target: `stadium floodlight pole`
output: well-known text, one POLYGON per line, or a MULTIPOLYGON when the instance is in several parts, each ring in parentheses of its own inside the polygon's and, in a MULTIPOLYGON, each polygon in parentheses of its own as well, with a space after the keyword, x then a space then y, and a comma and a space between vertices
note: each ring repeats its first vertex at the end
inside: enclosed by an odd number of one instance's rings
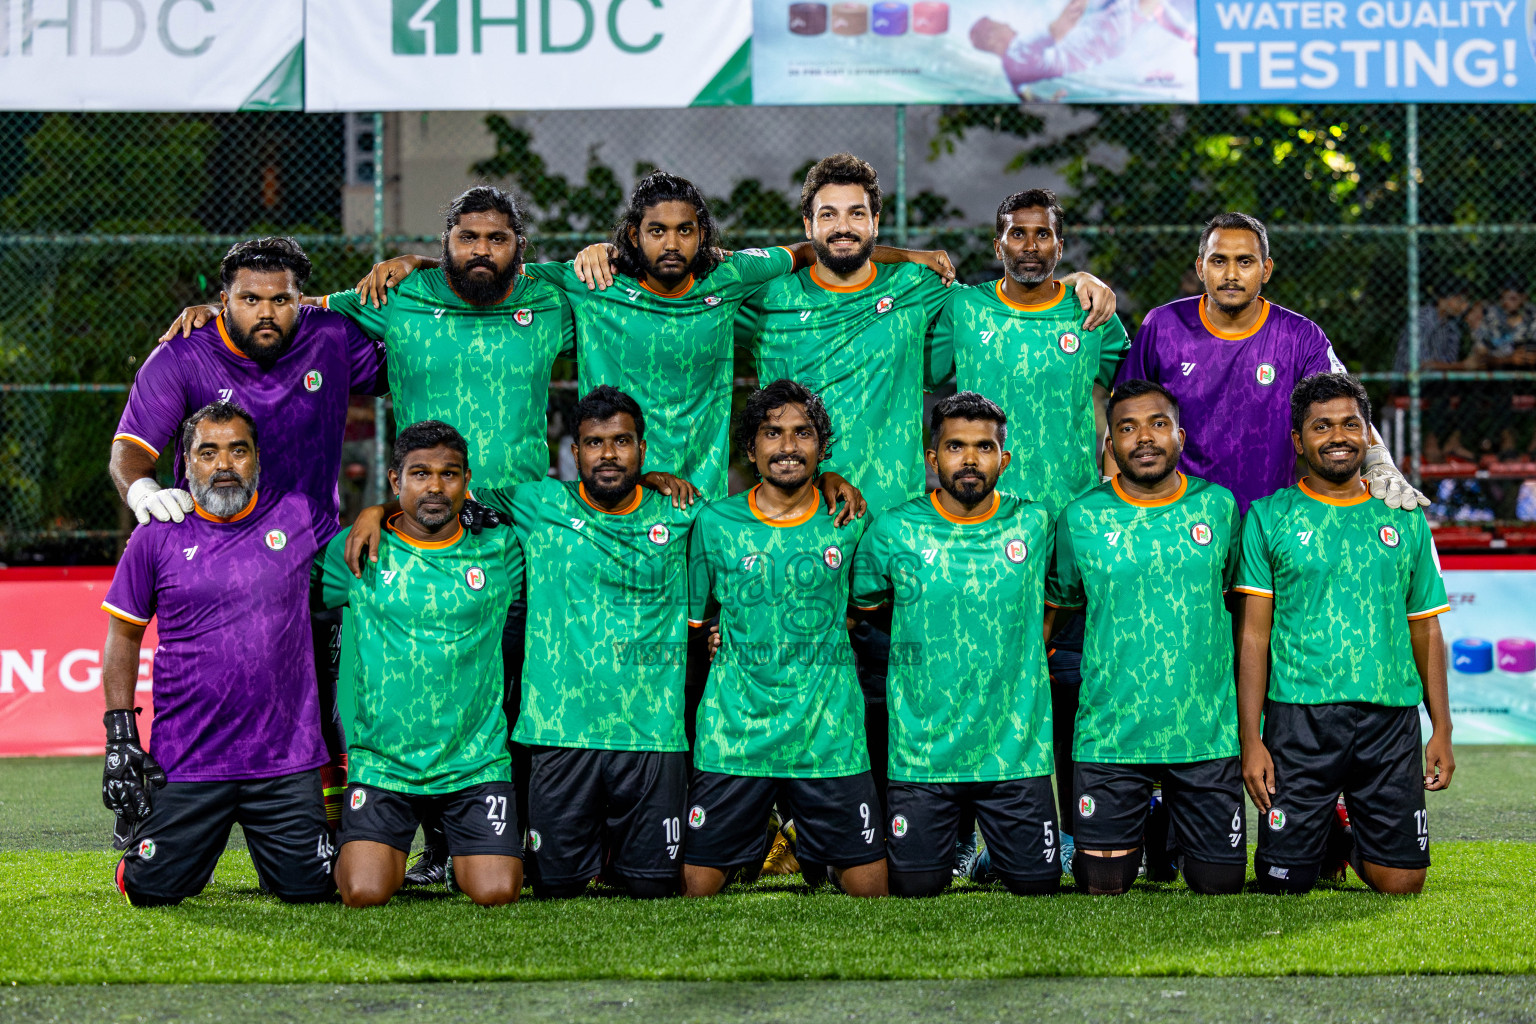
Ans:
POLYGON ((1409 437, 1409 450, 1411 457, 1408 476, 1415 487, 1422 487, 1422 430, 1420 354, 1421 337, 1419 313, 1420 272, 1418 231, 1419 221, 1418 199, 1419 177, 1417 104, 1409 103, 1405 108, 1407 148, 1406 208, 1408 345, 1409 437))
POLYGON ((907 156, 906 133, 906 104, 896 104, 895 109, 895 193, 896 221, 895 226, 896 246, 903 248, 908 247, 908 225, 906 163, 907 156))
MULTIPOLYGON (((373 198, 373 256, 375 265, 385 260, 384 175, 384 114, 376 111, 372 116, 373 198)), ((383 504, 386 494, 385 477, 386 455, 386 410, 385 397, 374 398, 375 437, 372 478, 370 488, 370 503, 383 504)))

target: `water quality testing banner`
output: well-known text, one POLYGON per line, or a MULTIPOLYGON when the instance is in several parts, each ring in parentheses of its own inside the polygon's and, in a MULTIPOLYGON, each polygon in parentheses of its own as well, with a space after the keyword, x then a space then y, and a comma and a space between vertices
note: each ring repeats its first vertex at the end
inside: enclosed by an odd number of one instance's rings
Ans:
MULTIPOLYGON (((1451 610, 1439 617, 1447 652, 1448 682, 1455 743, 1536 743, 1536 596, 1536 557, 1484 556, 1446 556, 1444 578, 1451 610)), ((1426 737, 1429 719, 1421 712, 1426 737)))
POLYGON ((1079 102, 1195 102, 1199 99, 1195 0, 968 0, 856 3, 755 0, 751 73, 755 104, 1079 102))
POLYGON ((665 108, 752 102, 748 58, 752 19, 751 0, 345 0, 310 0, 306 8, 306 110, 317 111, 665 108))
POLYGON ((303 105, 304 0, 0 0, 0 109, 36 111, 186 111, 301 110, 303 105))
POLYGON ((1200 100, 1204 102, 1529 102, 1536 99, 1536 60, 1533 56, 1535 0, 1199 0, 1200 100))

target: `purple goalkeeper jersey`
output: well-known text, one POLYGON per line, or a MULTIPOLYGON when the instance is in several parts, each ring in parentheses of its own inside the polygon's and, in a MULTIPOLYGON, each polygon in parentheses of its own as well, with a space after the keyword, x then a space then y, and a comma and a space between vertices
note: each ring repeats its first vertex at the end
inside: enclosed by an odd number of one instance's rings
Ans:
POLYGON ((157 457, 168 442, 176 445, 174 468, 178 486, 185 488, 185 468, 178 435, 186 416, 219 399, 234 401, 256 419, 263 484, 272 491, 297 491, 310 496, 335 519, 339 511, 338 476, 350 393, 375 394, 384 392, 384 350, 347 317, 318 307, 302 306, 291 347, 268 371, 238 351, 230 340, 221 315, 183 339, 179 337, 156 347, 138 371, 114 438, 138 444, 157 457))
POLYGON ((270 778, 321 767, 328 759, 322 736, 308 602, 310 571, 314 556, 337 531, 333 514, 304 494, 262 491, 243 512, 226 520, 211 518, 199 508, 181 524, 152 521, 132 532, 102 606, 112 616, 141 625, 158 618, 158 641, 153 664, 154 714, 150 749, 172 783, 270 778))
POLYGON ((1145 379, 1161 384, 1179 400, 1186 442, 1180 467, 1187 475, 1202 478, 1231 490, 1244 514, 1251 503, 1294 483, 1296 458, 1290 437, 1290 395, 1297 382, 1312 374, 1345 370, 1322 329, 1309 319, 1262 299, 1263 310, 1256 326, 1240 334, 1215 329, 1205 315, 1204 296, 1194 296, 1157 307, 1146 314, 1116 380, 1145 379))

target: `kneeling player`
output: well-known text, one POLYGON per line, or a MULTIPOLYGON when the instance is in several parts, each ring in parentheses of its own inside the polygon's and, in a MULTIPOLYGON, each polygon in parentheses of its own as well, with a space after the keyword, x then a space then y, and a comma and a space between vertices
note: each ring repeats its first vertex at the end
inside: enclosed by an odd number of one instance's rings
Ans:
POLYGON ((1239 520, 1235 499, 1227 489, 1176 471, 1184 441, 1176 400, 1158 384, 1128 380, 1113 392, 1106 409, 1111 451, 1120 475, 1069 503, 1057 523, 1056 565, 1049 583, 1049 602, 1069 609, 1086 604, 1082 694, 1074 730, 1076 812, 1073 875, 1092 894, 1122 894, 1138 874, 1153 782, 1161 780, 1170 815, 1170 835, 1187 885, 1199 893, 1236 893, 1243 885, 1247 855, 1233 675, 1232 626, 1223 595, 1237 564, 1239 520))
POLYGON ((1373 499, 1360 474, 1369 443, 1370 403, 1361 384, 1346 374, 1326 373, 1302 379, 1292 394, 1292 439, 1309 472, 1298 484, 1255 502, 1246 519, 1237 589, 1246 594, 1239 692, 1244 779, 1255 804, 1266 815, 1255 858, 1255 873, 1264 892, 1302 893, 1314 886, 1328 853, 1346 856, 1358 875, 1378 892, 1415 893, 1422 889, 1430 861, 1424 791, 1446 789, 1454 769, 1443 640, 1436 616, 1449 609, 1429 526, 1418 508, 1396 509, 1373 499), (1337 795, 1343 790, 1354 840, 1338 851, 1327 851, 1337 795), (1421 770, 1419 703, 1423 701, 1433 726, 1421 770))
POLYGON ((406 428, 397 437, 388 478, 401 506, 380 535, 378 560, 365 562, 360 580, 345 564, 346 533, 336 536, 316 561, 316 601, 326 607, 349 606, 353 625, 355 725, 349 734, 349 785, 343 806, 336 877, 343 901, 353 907, 384 904, 403 884, 409 847, 419 824, 440 824, 453 859, 455 885, 481 906, 515 902, 522 884, 522 841, 515 803, 502 700, 501 641, 508 605, 522 587, 522 557, 512 530, 498 528, 468 533, 459 520, 469 477, 466 441, 451 426, 430 419, 406 428))
POLYGON ((104 659, 107 741, 102 797, 119 816, 119 844, 129 847, 116 872, 119 887, 135 906, 176 904, 207 886, 235 822, 241 825, 262 886, 287 902, 308 902, 332 898, 331 854, 318 769, 326 763, 307 603, 310 564, 335 529, 333 513, 299 492, 258 491, 259 460, 255 422, 241 407, 223 401, 204 406, 187 420, 181 436, 193 513, 181 524, 152 520, 138 527, 130 538, 102 607, 112 615, 104 659), (133 704, 143 634, 151 617, 158 619, 152 752, 139 743, 133 704))
POLYGON ((862 540, 854 564, 854 601, 860 608, 882 599, 894 601, 890 674, 890 785, 886 793, 890 892, 900 896, 937 895, 952 881, 960 817, 974 815, 990 853, 993 871, 1017 894, 1054 893, 1061 880, 1053 807, 1050 693, 1042 633, 1044 584, 1053 546, 1051 515, 1043 506, 994 490, 1011 457, 1004 449, 1007 418, 996 404, 974 392, 963 392, 939 402, 933 409, 927 462, 938 475, 940 489, 881 513, 862 540))
POLYGON ((745 493, 705 506, 693 528, 689 555, 691 620, 701 625, 712 603, 720 608, 720 648, 712 663, 699 712, 685 854, 684 894, 701 897, 718 892, 732 870, 758 871, 768 847, 763 825, 773 804, 796 823, 799 860, 832 867, 833 880, 853 896, 887 895, 886 861, 876 792, 870 770, 863 725, 863 699, 854 670, 846 622, 851 558, 864 526, 862 519, 838 526, 834 517, 819 513, 817 471, 833 440, 832 425, 820 398, 798 383, 780 379, 750 396, 739 417, 736 440, 754 464, 762 482, 745 493))

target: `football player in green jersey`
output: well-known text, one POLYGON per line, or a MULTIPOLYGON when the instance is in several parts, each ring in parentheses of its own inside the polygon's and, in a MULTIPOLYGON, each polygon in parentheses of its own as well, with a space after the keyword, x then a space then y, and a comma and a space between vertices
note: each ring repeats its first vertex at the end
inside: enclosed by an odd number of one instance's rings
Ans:
POLYGON ((1051 780, 1050 701, 1042 630, 1044 584, 1053 549, 1052 515, 1044 506, 994 489, 1011 456, 1005 449, 1008 419, 996 404, 974 392, 959 392, 933 408, 927 462, 939 477, 940 489, 877 515, 854 558, 854 602, 865 609, 878 601, 895 602, 889 683, 891 720, 887 829, 890 890, 898 896, 936 896, 952 881, 962 812, 971 811, 979 823, 994 872, 1014 894, 1056 893, 1061 878, 1051 780))
POLYGON ((1243 787, 1238 751, 1231 619, 1224 598, 1238 559, 1239 517, 1232 492, 1176 470, 1184 442, 1177 401, 1157 383, 1127 380, 1112 394, 1106 407, 1110 450, 1120 474, 1071 502, 1057 521, 1056 564, 1048 583, 1048 602, 1061 608, 1085 608, 1082 696, 1074 731, 1076 881, 1093 894, 1122 894, 1138 874, 1152 786, 1161 780, 1181 872, 1192 891, 1233 894, 1241 889, 1246 869, 1243 787))
POLYGON ((861 519, 843 525, 817 512, 816 474, 834 437, 831 421, 817 395, 797 383, 780 379, 750 396, 739 416, 735 436, 762 479, 752 490, 706 506, 693 527, 689 555, 691 621, 699 625, 718 607, 720 640, 699 711, 685 855, 684 895, 705 897, 718 891, 736 870, 756 877, 768 848, 763 825, 774 803, 797 824, 799 859, 831 868, 832 879, 851 895, 878 896, 887 894, 883 830, 863 732, 862 706, 847 633, 850 562, 864 525, 861 519))
POLYGON ((1454 772, 1444 644, 1437 616, 1449 608, 1429 525, 1417 507, 1396 508, 1375 499, 1362 479, 1371 416, 1367 394, 1357 379, 1341 373, 1320 373, 1300 381, 1292 393, 1292 443, 1309 471, 1299 483, 1253 503, 1246 517, 1237 589, 1245 595, 1239 682, 1239 702, 1244 780, 1266 826, 1260 829, 1254 868, 1262 891, 1304 893, 1314 886, 1329 854, 1343 854, 1360 877, 1380 893, 1421 892, 1430 862, 1424 791, 1446 789, 1454 772), (1336 797, 1342 789, 1351 825, 1339 851, 1328 851, 1336 797), (1433 731, 1421 759, 1419 703, 1426 707, 1433 731))
POLYGON ((539 897, 568 897, 581 893, 599 872, 638 899, 676 895, 681 877, 682 821, 687 806, 688 756, 682 718, 688 609, 687 545, 689 532, 702 503, 677 508, 666 496, 638 485, 647 453, 645 416, 632 396, 602 385, 579 400, 572 413, 579 483, 549 479, 520 485, 514 491, 476 490, 481 500, 510 517, 525 554, 528 589, 528 644, 535 653, 523 669, 523 704, 512 739, 531 749, 528 850, 537 871, 533 889, 539 897))
POLYGON ((349 779, 338 840, 337 886, 348 907, 376 906, 387 902, 403 884, 411 842, 420 823, 434 823, 445 832, 457 887, 479 905, 501 905, 517 900, 522 883, 523 853, 502 704, 501 636, 509 604, 522 588, 523 562, 516 538, 505 528, 470 534, 459 520, 470 476, 467 442, 452 426, 427 420, 400 431, 388 477, 401 511, 391 517, 379 542, 379 560, 356 578, 345 562, 345 534, 336 536, 316 558, 316 601, 327 607, 349 606, 353 619, 355 717, 349 741, 349 779))
MULTIPOLYGON (((1064 246, 1063 211, 1053 191, 1036 187, 1005 197, 996 212, 994 252, 1004 271, 1000 279, 975 287, 957 286, 934 329, 930 353, 932 378, 942 380, 953 374, 958 388, 986 392, 1011 414, 1017 456, 1000 477, 999 487, 1045 506, 1054 518, 1070 500, 1099 484, 1104 432, 1103 407, 1130 342, 1119 318, 1111 314, 1101 322, 1067 297, 1065 285, 1055 277, 1064 246)), ((1073 615, 1051 639, 1049 655, 1059 822, 1069 829, 1073 805, 1071 741, 1081 682, 1082 618, 1073 615)), ((1074 838, 1064 830, 1061 836, 1062 868, 1070 868, 1074 838)))

